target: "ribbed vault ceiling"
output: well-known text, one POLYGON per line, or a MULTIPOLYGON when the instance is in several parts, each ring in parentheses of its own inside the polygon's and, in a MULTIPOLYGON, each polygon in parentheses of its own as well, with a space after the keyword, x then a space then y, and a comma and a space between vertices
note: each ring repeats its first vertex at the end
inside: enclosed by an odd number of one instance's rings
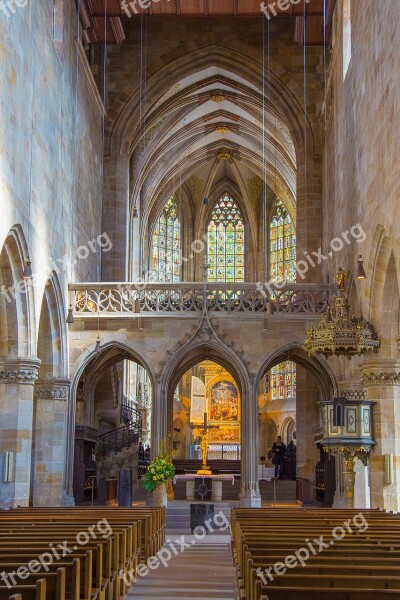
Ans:
POLYGON ((257 204, 263 193, 263 180, 283 200, 295 219, 296 179, 296 159, 293 141, 284 119, 273 105, 269 95, 269 81, 264 82, 265 99, 263 104, 261 89, 220 67, 211 67, 196 72, 176 83, 145 111, 142 106, 142 119, 137 125, 130 152, 132 157, 131 162, 132 200, 140 197, 149 217, 151 210, 159 211, 164 201, 179 189, 185 189, 192 202, 197 203, 212 195, 215 189, 221 190, 226 189, 236 190, 245 202, 257 204))

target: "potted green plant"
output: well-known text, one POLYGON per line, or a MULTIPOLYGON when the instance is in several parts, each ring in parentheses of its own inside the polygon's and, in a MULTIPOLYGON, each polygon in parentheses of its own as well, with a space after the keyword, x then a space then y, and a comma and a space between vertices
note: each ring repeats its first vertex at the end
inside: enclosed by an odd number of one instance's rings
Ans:
POLYGON ((165 454, 163 455, 159 455, 155 457, 148 467, 145 475, 143 479, 143 487, 148 491, 153 492, 153 506, 166 506, 167 504, 166 482, 174 477, 175 473, 175 468, 171 461, 170 456, 165 454))

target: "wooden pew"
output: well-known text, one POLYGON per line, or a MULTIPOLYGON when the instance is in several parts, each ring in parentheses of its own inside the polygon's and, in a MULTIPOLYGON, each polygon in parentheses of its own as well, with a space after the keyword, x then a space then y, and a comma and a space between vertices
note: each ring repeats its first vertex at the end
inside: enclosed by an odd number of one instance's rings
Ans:
MULTIPOLYGON (((23 600, 46 600, 46 580, 42 579, 37 580, 35 585, 21 585, 13 586, 13 590, 14 594, 10 595, 10 589, 4 586, 5 590, 8 590, 8 594, 4 590, 4 596, 1 596, 2 600, 23 600)), ((2 585, 0 589, 4 589, 2 585)))
POLYGON ((376 511, 329 510, 297 509, 236 509, 232 511, 231 529, 232 533, 232 546, 242 598, 249 600, 286 600, 312 598, 351 600, 373 597, 400 596, 400 517, 376 511), (272 569, 273 581, 269 582, 264 571, 302 548, 308 549, 309 555, 304 566, 299 563, 278 576, 272 569), (322 535, 325 542, 333 541, 329 546, 313 554, 305 541, 312 541, 322 535), (334 540, 331 533, 334 527, 343 526, 346 521, 352 526, 353 534, 346 530, 346 536, 341 540, 334 540), (368 527, 358 520, 358 529, 352 518, 361 512, 366 519, 368 527), (269 585, 264 585, 256 570, 266 578, 269 585))
MULTIPOLYGON (((17 568, 35 559, 44 552, 49 552, 49 544, 68 543, 68 548, 73 548, 73 552, 62 558, 63 563, 56 559, 49 569, 50 574, 45 576, 43 571, 28 576, 33 580, 42 576, 52 580, 52 574, 57 566, 63 566, 67 572, 72 568, 72 561, 82 562, 82 571, 75 586, 75 594, 70 594, 67 585, 66 596, 75 600, 119 600, 125 596, 128 591, 124 582, 123 574, 136 569, 141 558, 145 560, 160 549, 165 539, 165 509, 158 509, 143 507, 122 509, 116 508, 109 509, 87 508, 60 509, 45 508, 13 509, 9 511, 0 511, 0 564, 17 568), (89 540, 80 547, 74 542, 78 533, 85 531, 91 526, 100 536, 89 540), (95 523, 107 519, 112 531, 110 538, 102 539, 101 532, 96 530, 95 523), (15 560, 11 561, 7 556, 15 560)), ((49 589, 48 600, 52 600, 53 591, 49 589)), ((33 593, 30 586, 25 586, 29 591, 33 593)))
MULTIPOLYGON (((66 600, 66 571, 64 567, 59 567, 56 572, 41 573, 39 581, 44 581, 45 585, 45 595, 47 600, 66 600)), ((26 588, 31 591, 35 590, 35 595, 38 582, 37 576, 31 573, 22 581, 21 579, 19 584, 14 585, 10 588, 6 585, 0 585, 0 600, 8 600, 10 592, 16 589, 20 590, 18 595, 22 595, 22 600, 25 600, 26 592, 21 588, 26 588)), ((4 570, 4 565, 1 565, 0 569, 4 570)), ((17 568, 21 565, 17 563, 17 568)), ((40 589, 39 594, 43 593, 40 589)))

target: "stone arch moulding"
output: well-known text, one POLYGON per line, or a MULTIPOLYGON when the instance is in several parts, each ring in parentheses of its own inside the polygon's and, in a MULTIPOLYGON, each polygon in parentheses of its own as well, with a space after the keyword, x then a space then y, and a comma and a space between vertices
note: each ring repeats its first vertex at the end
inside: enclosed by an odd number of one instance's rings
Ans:
POLYGON ((323 400, 331 400, 332 392, 335 397, 338 393, 338 386, 335 374, 327 361, 323 358, 317 356, 309 357, 305 351, 297 345, 289 344, 278 349, 265 358, 262 365, 257 374, 256 381, 257 388, 266 372, 279 363, 287 360, 291 360, 304 368, 314 376, 316 380, 323 400))
POLYGON ((67 425, 67 455, 66 476, 66 492, 69 499, 73 499, 73 480, 74 446, 75 418, 77 389, 79 381, 86 368, 92 364, 95 370, 103 370, 114 363, 125 359, 135 361, 148 371, 151 383, 154 397, 155 389, 155 379, 153 371, 137 349, 126 345, 118 341, 110 341, 101 346, 101 353, 96 353, 93 346, 81 353, 74 366, 74 372, 71 379, 70 400, 69 411, 67 425))
POLYGON ((7 319, 9 328, 14 330, 13 336, 9 330, 8 337, 14 341, 14 347, 6 354, 22 357, 32 357, 36 356, 35 339, 36 326, 33 285, 26 285, 26 293, 18 291, 18 286, 21 282, 26 258, 29 256, 29 249, 21 224, 16 224, 8 231, 1 249, 0 268, 2 272, 2 283, 6 288, 11 288, 9 295, 10 301, 5 295, 3 301, 4 315, 7 319))
MULTIPOLYGON (((53 377, 62 378, 66 378, 68 373, 67 327, 66 324, 65 305, 61 288, 57 274, 53 270, 50 274, 46 283, 42 299, 40 314, 40 319, 38 325, 38 346, 37 350, 38 356, 42 349, 42 353, 48 355, 55 355, 55 359, 51 360, 53 369, 45 373, 45 378, 49 379, 53 377), (48 325, 48 332, 41 331, 42 327, 48 325), (40 349, 41 339, 42 334, 42 347, 40 349), (43 317, 47 323, 42 322, 43 317)), ((42 357, 42 367, 49 366, 50 362, 42 357)))
POLYGON ((280 429, 280 434, 286 445, 286 440, 287 440, 290 427, 293 427, 293 431, 295 431, 296 426, 296 422, 294 418, 292 416, 288 416, 282 423, 280 429))
POLYGON ((369 265, 372 275, 369 290, 369 317, 374 324, 379 325, 385 305, 385 291, 387 283, 387 276, 390 271, 391 278, 395 278, 398 287, 399 260, 398 255, 399 246, 394 244, 391 236, 381 225, 377 227, 374 238, 374 246, 371 252, 371 257, 369 265))
POLYGON ((254 375, 249 369, 249 362, 244 359, 244 352, 234 349, 234 341, 226 341, 226 335, 218 335, 218 326, 211 324, 208 317, 203 317, 200 323, 192 334, 188 333, 176 343, 172 350, 167 352, 166 360, 160 362, 160 371, 156 376, 163 393, 171 394, 184 373, 193 366, 203 360, 212 360, 224 367, 230 372, 241 389, 242 394, 249 393, 252 388, 252 382, 254 375))

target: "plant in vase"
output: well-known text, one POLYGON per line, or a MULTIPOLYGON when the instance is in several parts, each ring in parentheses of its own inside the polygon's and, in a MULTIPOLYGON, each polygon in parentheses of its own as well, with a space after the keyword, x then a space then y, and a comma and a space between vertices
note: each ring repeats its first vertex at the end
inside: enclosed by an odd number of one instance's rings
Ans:
POLYGON ((154 506, 165 506, 167 503, 166 482, 174 477, 175 473, 175 468, 170 459, 170 455, 159 455, 151 462, 143 479, 143 487, 148 491, 153 492, 153 500, 154 506))

